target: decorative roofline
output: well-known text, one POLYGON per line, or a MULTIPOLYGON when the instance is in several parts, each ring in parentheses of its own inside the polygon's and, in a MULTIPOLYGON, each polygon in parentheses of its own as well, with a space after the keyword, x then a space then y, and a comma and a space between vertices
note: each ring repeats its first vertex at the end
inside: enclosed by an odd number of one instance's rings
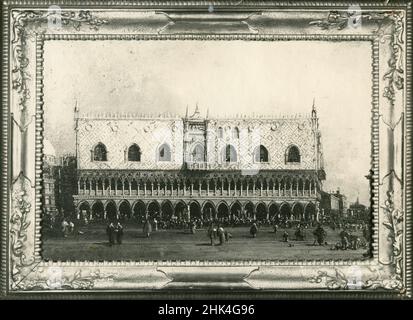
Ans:
POLYGON ((80 113, 76 111, 75 115, 75 119, 107 120, 165 120, 208 121, 243 120, 295 120, 312 119, 312 114, 294 114, 288 115, 284 114, 276 115, 255 114, 249 115, 243 114, 227 115, 219 116, 221 115, 195 118, 187 117, 169 113, 159 114, 155 114, 111 112, 80 113))

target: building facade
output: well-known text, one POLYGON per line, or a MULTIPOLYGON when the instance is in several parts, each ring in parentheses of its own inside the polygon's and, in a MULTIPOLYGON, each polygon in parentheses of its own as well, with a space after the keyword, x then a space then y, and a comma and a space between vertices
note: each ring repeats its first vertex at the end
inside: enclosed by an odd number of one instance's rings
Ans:
POLYGON ((347 211, 347 217, 350 219, 358 220, 362 220, 367 222, 371 220, 371 212, 370 207, 364 205, 360 203, 358 197, 356 201, 357 202, 351 203, 347 211))
POLYGON ((348 209, 348 204, 347 197, 339 190, 332 192, 327 192, 321 191, 321 201, 320 205, 321 209, 321 214, 324 219, 329 219, 335 221, 337 221, 342 218, 346 217, 348 209))
POLYGON ((51 143, 46 139, 45 139, 43 143, 43 180, 42 178, 43 183, 42 194, 43 214, 52 217, 58 215, 58 210, 56 202, 57 186, 56 176, 56 172, 55 168, 57 164, 57 159, 55 150, 51 143))
POLYGON ((316 219, 321 198, 322 182, 325 178, 321 138, 316 111, 314 107, 309 115, 279 118, 269 117, 231 117, 225 118, 201 117, 198 107, 192 115, 183 117, 163 115, 159 116, 148 116, 132 114, 81 114, 75 109, 76 150, 77 166, 77 190, 74 201, 77 216, 89 219, 113 219, 117 217, 133 217, 144 218, 156 216, 167 220, 173 216, 189 219, 195 218, 226 219, 237 217, 254 217, 258 219, 316 219))
POLYGON ((74 155, 68 154, 60 156, 56 155, 55 150, 51 143, 46 138, 43 142, 43 181, 42 195, 43 213, 52 218, 58 215, 68 216, 72 216, 75 212, 74 200, 73 196, 77 193, 76 172, 77 174, 76 158, 74 155))

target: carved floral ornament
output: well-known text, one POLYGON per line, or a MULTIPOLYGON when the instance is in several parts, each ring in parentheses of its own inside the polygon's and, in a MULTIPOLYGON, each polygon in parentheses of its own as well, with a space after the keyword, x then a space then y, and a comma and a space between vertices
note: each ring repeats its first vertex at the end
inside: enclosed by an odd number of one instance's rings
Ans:
MULTIPOLYGON (((9 291, 41 290, 80 290, 93 289, 100 286, 107 288, 121 278, 118 274, 126 263, 114 268, 104 262, 93 265, 75 263, 69 269, 67 265, 56 266, 42 262, 40 256, 32 247, 33 233, 40 231, 35 228, 36 208, 34 204, 35 184, 23 170, 12 183, 11 202, 11 210, 8 217, 10 258, 9 291)), ((391 245, 391 262, 386 265, 380 263, 362 264, 363 276, 353 281, 354 269, 344 269, 340 265, 332 267, 332 263, 316 266, 309 264, 305 266, 314 271, 310 276, 297 273, 296 277, 304 283, 315 285, 312 289, 347 290, 387 290, 402 293, 406 293, 405 276, 405 259, 404 245, 405 212, 393 198, 401 196, 389 189, 386 199, 379 204, 382 215, 380 222, 388 232, 388 241, 391 245)), ((36 91, 30 85, 34 75, 30 74, 28 66, 32 63, 27 55, 26 46, 33 45, 35 36, 45 34, 49 13, 43 10, 13 10, 11 17, 11 65, 10 72, 11 88, 16 98, 14 102, 20 115, 18 125, 29 130, 28 103, 36 91)), ((406 89, 405 62, 405 16, 403 10, 362 12, 361 17, 362 21, 377 22, 377 28, 374 33, 381 45, 390 45, 391 57, 388 62, 388 69, 381 73, 379 81, 383 83, 381 95, 389 101, 394 108, 397 104, 397 93, 406 89)), ((93 10, 71 10, 62 12, 62 25, 64 30, 74 34, 94 33, 98 34, 101 27, 110 26, 111 21, 99 14, 95 14, 93 10)), ((317 32, 336 30, 338 35, 346 29, 349 18, 347 12, 331 11, 325 18, 313 20, 310 24, 310 28, 318 28, 317 32)), ((260 267, 252 272, 244 280, 253 284, 255 279, 266 267, 260 267)), ((273 132, 280 127, 281 123, 275 122, 270 127, 273 132)), ((154 272, 159 279, 164 272, 156 267, 154 272)), ((214 262, 195 263, 202 267, 206 265, 214 266, 214 262)), ((163 278, 162 285, 154 285, 157 289, 170 281, 163 278)), ((137 264, 140 268, 149 268, 151 264, 137 264)), ((177 262, 174 266, 184 266, 186 262, 177 262)), ((298 124, 298 129, 304 129, 306 124, 298 124)), ((282 264, 275 262, 271 266, 276 267, 282 264)), ((254 126, 249 126, 247 130, 254 131, 254 126)), ((245 265, 256 265, 257 263, 250 262, 245 265)), ((147 132, 154 128, 143 128, 147 132)), ((259 285, 252 286, 260 289, 259 285)))

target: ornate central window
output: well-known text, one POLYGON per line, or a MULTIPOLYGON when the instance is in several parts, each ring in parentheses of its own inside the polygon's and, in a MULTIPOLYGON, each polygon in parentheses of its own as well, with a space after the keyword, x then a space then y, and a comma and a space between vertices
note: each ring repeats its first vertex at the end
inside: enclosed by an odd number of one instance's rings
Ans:
POLYGON ((191 154, 191 158, 193 162, 203 162, 205 161, 204 150, 203 146, 199 144, 197 144, 193 149, 192 153, 191 154))

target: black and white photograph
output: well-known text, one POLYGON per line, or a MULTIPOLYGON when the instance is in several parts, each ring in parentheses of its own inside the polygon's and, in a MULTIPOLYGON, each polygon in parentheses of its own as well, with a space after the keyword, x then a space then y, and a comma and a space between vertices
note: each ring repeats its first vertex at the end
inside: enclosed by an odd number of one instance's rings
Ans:
MULTIPOLYGON (((229 299, 240 297, 303 299, 340 298, 408 299, 412 297, 411 274, 411 81, 411 2, 350 2, 204 1, 41 1, 11 0, 3 3, 2 133, 0 249, 0 295, 12 299, 45 297, 149 298, 229 299)), ((179 310, 165 304, 162 315, 179 310)), ((256 309, 241 305, 246 313, 256 309)))
POLYGON ((371 116, 371 47, 367 44, 343 42, 334 43, 287 41, 283 42, 149 41, 84 41, 68 44, 57 41, 45 44, 44 149, 43 257, 52 260, 189 260, 346 259, 360 259, 368 255, 371 223, 369 180, 371 137, 369 124, 371 116))

